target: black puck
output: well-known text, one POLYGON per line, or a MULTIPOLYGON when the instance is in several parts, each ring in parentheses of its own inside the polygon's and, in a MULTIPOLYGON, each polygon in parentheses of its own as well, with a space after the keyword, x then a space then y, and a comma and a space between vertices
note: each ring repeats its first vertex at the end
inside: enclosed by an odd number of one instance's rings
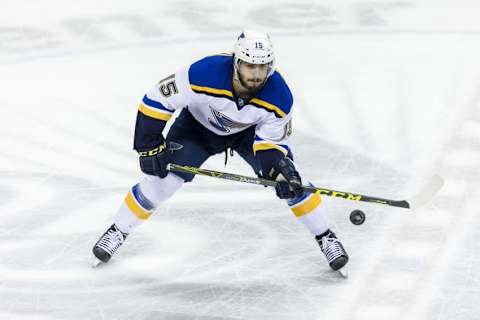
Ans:
POLYGON ((365 214, 363 211, 356 209, 357 210, 353 210, 350 214, 350 221, 355 225, 359 225, 363 224, 366 218, 365 214))

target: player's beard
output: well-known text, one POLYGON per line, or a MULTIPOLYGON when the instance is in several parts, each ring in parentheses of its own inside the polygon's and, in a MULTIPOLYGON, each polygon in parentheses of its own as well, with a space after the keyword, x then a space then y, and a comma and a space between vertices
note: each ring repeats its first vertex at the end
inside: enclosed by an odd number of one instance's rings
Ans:
POLYGON ((262 79, 257 77, 252 76, 250 77, 244 77, 239 71, 238 74, 238 79, 243 88, 245 88, 248 93, 253 95, 254 94, 258 92, 263 86, 265 82, 266 78, 262 79))

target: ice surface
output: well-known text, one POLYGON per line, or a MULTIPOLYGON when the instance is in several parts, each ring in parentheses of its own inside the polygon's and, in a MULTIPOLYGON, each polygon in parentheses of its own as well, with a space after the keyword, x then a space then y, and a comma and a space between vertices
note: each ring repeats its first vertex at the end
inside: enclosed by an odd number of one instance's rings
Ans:
MULTIPOLYGON (((231 1, 84 1, 71 3, 55 0, 31 2, 6 0, 0 13, 0 319, 370 319, 477 319, 480 312, 480 213, 478 207, 480 172, 480 41, 479 3, 475 1, 364 1, 321 2, 231 1), (447 181, 439 195, 426 207, 413 211, 324 198, 324 207, 351 257, 348 281, 331 272, 313 239, 269 189, 198 177, 158 210, 157 214, 134 233, 107 267, 91 270, 91 247, 111 221, 128 188, 141 177, 131 145, 137 106, 146 89, 179 67, 208 54, 230 50, 236 34, 244 24, 270 30, 278 56, 278 67, 295 93, 293 150, 304 175, 320 186, 396 199, 408 198, 430 175, 440 171, 447 181), (354 207, 366 211, 366 223, 355 227, 347 219, 354 207)), ((222 155, 208 160, 206 168, 252 174, 236 155, 224 169, 222 155)))

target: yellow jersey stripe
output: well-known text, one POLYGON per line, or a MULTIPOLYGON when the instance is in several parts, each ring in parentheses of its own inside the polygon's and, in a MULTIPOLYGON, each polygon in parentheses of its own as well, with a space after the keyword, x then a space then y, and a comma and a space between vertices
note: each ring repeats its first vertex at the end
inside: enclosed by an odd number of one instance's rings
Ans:
POLYGON ((149 218, 151 214, 152 213, 142 208, 135 200, 131 192, 129 191, 125 199, 125 203, 132 213, 140 219, 145 220, 149 218))
POLYGON ((233 93, 231 91, 222 89, 218 89, 209 87, 199 86, 191 84, 191 88, 196 91, 198 91, 215 94, 220 95, 225 95, 231 97, 233 97, 233 93))
POLYGON ((291 208, 292 211, 296 217, 300 217, 307 214, 311 212, 321 204, 321 200, 320 196, 316 194, 312 194, 307 200, 296 206, 291 208))
POLYGON ((249 101, 256 104, 257 104, 261 106, 274 112, 282 117, 286 117, 286 113, 278 107, 265 101, 261 100, 257 98, 254 98, 249 101))
POLYGON ((264 150, 276 149, 280 151, 286 156, 287 156, 288 152, 288 150, 278 145, 271 143, 256 143, 258 144, 254 144, 253 147, 254 155, 257 151, 264 150))
POLYGON ((172 114, 164 113, 159 111, 153 110, 147 107, 142 103, 139 106, 139 111, 145 115, 156 119, 167 121, 172 117, 172 114))

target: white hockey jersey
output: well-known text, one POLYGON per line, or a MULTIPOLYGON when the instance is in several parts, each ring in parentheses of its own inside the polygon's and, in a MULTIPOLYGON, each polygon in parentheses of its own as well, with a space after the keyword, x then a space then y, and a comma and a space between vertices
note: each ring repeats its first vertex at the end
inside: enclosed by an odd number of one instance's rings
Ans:
POLYGON ((209 130, 218 135, 230 135, 246 129, 251 126, 255 126, 256 137, 253 146, 253 152, 261 150, 277 149, 286 155, 289 151, 288 140, 291 133, 291 121, 293 97, 286 83, 279 73, 275 71, 267 80, 264 86, 252 100, 245 101, 235 95, 232 87, 233 59, 231 54, 221 54, 204 58, 162 80, 151 90, 144 97, 139 107, 139 111, 148 117, 168 121, 176 109, 187 108, 196 120, 209 130))

